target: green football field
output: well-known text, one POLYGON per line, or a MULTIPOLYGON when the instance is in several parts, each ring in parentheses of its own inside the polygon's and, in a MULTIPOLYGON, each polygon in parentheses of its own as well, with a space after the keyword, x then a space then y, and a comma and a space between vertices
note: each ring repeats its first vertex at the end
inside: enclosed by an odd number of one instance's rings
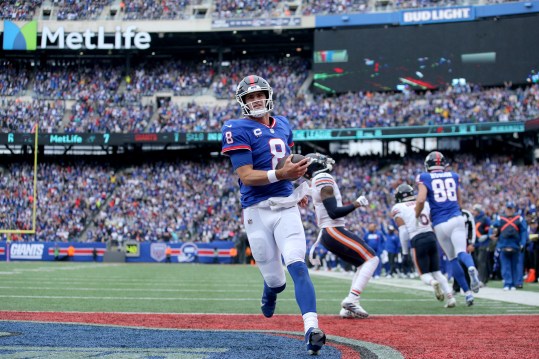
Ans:
MULTIPOLYGON (((262 287, 262 279, 257 267, 246 265, 153 264, 132 264, 32 262, 1 262, 0 267, 0 297, 2 310, 20 311, 91 312, 108 312, 258 314, 262 287)), ((431 292, 408 288, 401 288, 383 285, 371 280, 362 297, 362 305, 372 315, 441 314, 539 314, 539 306, 530 306, 477 298, 473 307, 466 307, 463 296, 457 296, 458 306, 451 310, 443 308, 443 304, 435 300, 431 292)), ((348 292, 352 276, 341 278, 331 278, 312 275, 317 295, 318 313, 323 314, 337 314, 340 308, 340 302, 348 292)), ((297 314, 299 310, 294 299, 293 281, 288 277, 288 287, 278 298, 276 314, 297 314)), ((539 284, 526 285, 525 290, 539 292, 539 284)), ((501 287, 501 282, 489 282, 490 288, 501 287)))

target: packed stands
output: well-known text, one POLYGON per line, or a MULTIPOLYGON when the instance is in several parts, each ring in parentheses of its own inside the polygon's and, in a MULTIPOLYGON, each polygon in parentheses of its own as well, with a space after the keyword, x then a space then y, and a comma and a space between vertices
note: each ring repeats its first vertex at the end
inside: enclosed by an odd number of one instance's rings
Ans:
MULTIPOLYGON (((187 56, 176 48, 167 54, 165 38, 156 52, 118 52, 87 57, 77 51, 64 58, 62 52, 2 58, 3 70, 0 74, 0 132, 31 132, 36 122, 43 133, 108 133, 219 132, 224 121, 241 115, 234 95, 237 84, 245 75, 253 73, 266 78, 273 88, 276 113, 288 116, 296 129, 371 128, 494 122, 527 121, 539 118, 539 85, 531 82, 526 85, 486 87, 474 84, 441 87, 435 90, 421 91, 353 92, 338 94, 319 94, 312 89, 312 56, 305 49, 278 56, 269 45, 263 54, 244 56, 200 48, 187 56)), ((126 164, 112 154, 94 162, 78 158, 42 159, 38 167, 38 202, 36 235, 23 234, 22 239, 33 241, 121 242, 128 239, 140 241, 237 241, 241 235, 241 212, 237 179, 227 159, 202 148, 199 159, 187 159, 186 152, 174 152, 165 159, 159 154, 138 159, 138 150, 129 149, 132 159, 126 164)), ((207 0, 163 1, 119 0, 79 1, 61 0, 20 2, 11 0, 3 2, 0 15, 4 20, 23 21, 34 19, 68 22, 111 20, 149 23, 153 20, 205 20, 209 21, 300 16, 340 15, 420 8, 471 5, 457 0, 369 0, 211 1, 207 0)), ((411 153, 403 159, 397 155, 347 158, 338 155, 334 172, 346 202, 364 193, 370 200, 369 208, 360 208, 347 217, 348 228, 361 235, 371 222, 384 229, 391 223, 389 211, 394 202, 394 187, 403 182, 414 183, 416 175, 423 170, 423 156, 411 153)), ((496 215, 507 199, 514 199, 524 214, 539 205, 535 190, 538 186, 539 170, 537 165, 524 165, 519 158, 501 150, 488 156, 450 155, 453 169, 461 174, 465 209, 480 203, 490 217, 496 215)), ((0 229, 32 229, 32 207, 35 202, 32 167, 28 161, 12 160, 0 165, 0 229)), ((308 241, 313 242, 318 232, 312 208, 301 209, 308 241)), ((485 0, 480 3, 500 3, 494 0, 485 0)), ((159 32, 159 40, 167 36, 159 32)))
POLYGON ((6 114, 0 126, 3 131, 26 131, 37 121, 50 132, 108 132, 219 131, 224 120, 238 116, 239 112, 233 95, 242 73, 256 73, 268 79, 274 90, 275 108, 293 120, 294 126, 303 129, 340 128, 344 127, 361 128, 491 122, 524 121, 539 117, 539 85, 533 84, 526 87, 503 87, 485 88, 471 84, 452 86, 424 92, 360 92, 327 96, 309 92, 309 61, 299 57, 281 58, 260 57, 235 61, 217 71, 209 64, 177 60, 139 63, 126 76, 124 67, 117 65, 66 62, 48 63, 32 70, 28 64, 16 65, 7 61, 8 71, 0 76, 0 90, 3 96, 0 111, 6 114), (55 101, 52 112, 40 105, 41 110, 30 108, 28 98, 43 101, 55 101), (213 105, 199 105, 195 98, 202 95, 215 98, 213 105), (155 93, 167 93, 171 100, 155 103, 155 93), (15 129, 12 118, 21 113, 21 120, 15 129), (60 105, 58 101, 72 100, 69 105, 60 105), (18 98, 22 94, 26 94, 26 100, 18 98), (174 101, 186 97, 187 101, 174 101))
POLYGON ((231 0, 221 1, 199 0, 166 1, 148 0, 101 0, 95 1, 51 0, 47 1, 39 0, 23 1, 9 0, 4 2, 0 14, 0 19, 19 21, 24 21, 42 16, 49 20, 68 21, 107 19, 113 18, 124 21, 141 20, 187 20, 206 17, 216 19, 274 18, 296 16, 310 16, 352 14, 394 11, 421 8, 494 4, 513 2, 515 0, 484 0, 480 1, 462 0, 325 0, 320 1, 308 0, 289 0, 285 1, 263 0, 259 1, 249 0, 231 0))
MULTIPOLYGON (((38 234, 30 240, 44 240, 58 238, 83 241, 90 240, 109 240, 114 232, 116 237, 141 240, 206 241, 233 239, 240 234, 241 209, 239 203, 239 189, 227 158, 200 160, 155 161, 121 166, 105 163, 76 163, 40 164, 38 171, 38 196, 40 205, 37 214, 38 234)), ((344 202, 349 202, 364 192, 371 204, 368 209, 360 208, 347 217, 348 228, 361 234, 370 222, 384 227, 391 223, 390 210, 394 202, 394 190, 402 181, 414 185, 416 175, 423 171, 423 160, 418 155, 406 160, 392 155, 388 160, 375 157, 360 158, 356 157, 339 159, 332 173, 340 185, 344 202)), ((519 160, 507 155, 495 155, 481 159, 470 154, 456 156, 450 161, 452 169, 461 175, 465 208, 471 209, 473 204, 481 204, 489 217, 497 214, 508 199, 514 199, 524 214, 539 206, 539 196, 534 192, 539 184, 539 167, 535 165, 522 165, 519 160)), ((31 227, 31 204, 33 200, 32 177, 32 165, 16 163, 2 168, 0 190, 4 194, 1 200, 3 217, 0 228, 27 229, 31 227)), ((317 234, 313 209, 302 209, 308 239, 315 239, 317 234)))
POLYGON ((0 8, 0 19, 16 21, 23 21, 30 20, 34 17, 36 13, 43 1, 41 0, 17 1, 19 0, 9 0, 5 1, 2 1, 2 5, 0 8))

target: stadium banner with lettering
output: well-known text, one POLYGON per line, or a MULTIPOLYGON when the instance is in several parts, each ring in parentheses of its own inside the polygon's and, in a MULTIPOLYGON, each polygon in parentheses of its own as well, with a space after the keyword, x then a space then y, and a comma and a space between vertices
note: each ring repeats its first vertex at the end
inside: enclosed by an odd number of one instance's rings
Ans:
POLYGON ((259 18, 227 19, 212 20, 211 28, 248 28, 271 27, 299 27, 302 25, 302 21, 301 17, 280 17, 278 18, 259 18))
MULTIPOLYGON (((126 262, 165 262, 169 260, 173 263, 234 263, 230 251, 234 246, 233 241, 220 241, 211 243, 189 242, 184 242, 168 244, 164 242, 139 242, 137 248, 137 255, 128 257, 126 252, 126 262), (171 249, 170 256, 167 260, 166 249, 169 245, 171 249)), ((26 261, 69 261, 84 262, 95 261, 102 262, 107 244, 98 242, 93 243, 69 242, 33 242, 11 241, 9 244, 4 240, 0 244, 0 261, 6 261, 9 252, 9 260, 26 261), (73 257, 68 257, 68 248, 72 245, 75 249, 73 257)), ((128 246, 126 250, 133 250, 133 246, 128 246)))
MULTIPOLYGON (((294 141, 333 141, 356 140, 377 140, 407 138, 491 135, 526 132, 525 122, 518 122, 503 122, 480 123, 445 125, 374 128, 323 129, 315 130, 294 130, 294 141)), ((68 133, 38 134, 38 145, 116 145, 120 146, 131 144, 155 144, 159 145, 176 144, 210 143, 221 142, 222 137, 220 132, 193 132, 189 133, 68 133)), ((26 133, 0 133, 0 145, 34 145, 34 134, 26 133)))
POLYGON ((26 261, 75 261, 80 262, 97 261, 101 262, 106 249, 106 243, 100 243, 62 242, 61 243, 51 242, 32 242, 12 241, 8 244, 5 240, 0 243, 0 261, 6 261, 8 258, 7 254, 9 254, 9 260, 26 261), (72 244, 75 250, 73 256, 69 258, 68 253, 68 249, 72 244))
POLYGON ((400 25, 411 25, 435 23, 463 21, 471 21, 475 20, 475 15, 474 8, 470 6, 463 7, 436 8, 428 9, 422 9, 401 11, 400 25))
POLYGON ((539 1, 533 0, 534 1, 486 5, 475 5, 463 7, 432 8, 428 9, 404 10, 385 12, 365 13, 330 15, 319 15, 315 17, 315 28, 340 27, 359 26, 382 25, 386 24, 391 25, 413 25, 429 23, 452 22, 471 21, 476 19, 492 17, 517 15, 518 14, 529 14, 539 12, 539 1))
POLYGON ((105 31, 105 26, 95 26, 95 22, 88 23, 89 27, 80 31, 68 32, 64 26, 50 26, 56 23, 43 22, 39 27, 36 20, 25 23, 13 22, 8 20, 4 20, 3 25, 3 50, 21 50, 30 51, 50 49, 70 50, 77 51, 82 49, 89 50, 118 50, 133 49, 144 50, 150 48, 151 40, 151 35, 147 32, 137 31, 137 26, 131 25, 124 28, 117 26, 114 33, 105 31), (40 42, 38 39, 40 33, 40 42))

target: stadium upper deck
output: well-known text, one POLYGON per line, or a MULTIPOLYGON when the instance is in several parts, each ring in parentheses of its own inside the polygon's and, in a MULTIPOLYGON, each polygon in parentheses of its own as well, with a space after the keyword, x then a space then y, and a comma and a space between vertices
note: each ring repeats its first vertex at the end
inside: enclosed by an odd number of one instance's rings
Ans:
MULTIPOLYGON (((394 88, 379 93, 363 91, 323 94, 313 93, 313 55, 317 28, 337 24, 354 26, 365 19, 362 15, 384 18, 385 22, 394 20, 396 10, 431 6, 432 2, 397 2, 374 14, 380 4, 356 1, 217 2, 103 1, 94 2, 46 1, 25 2, 23 7, 16 1, 8 1, 1 14, 4 19, 25 19, 19 26, 31 19, 37 19, 35 51, 3 49, 0 54, 4 70, 0 75, 0 129, 5 132, 29 132, 37 120, 44 133, 112 133, 219 131, 222 121, 238 115, 238 109, 232 97, 238 79, 247 72, 260 74, 271 81, 281 113, 294 118, 300 129, 363 128, 519 121, 537 118, 539 110, 536 69, 530 68, 528 83, 525 76, 519 77, 519 88, 501 82, 486 89, 479 82, 461 86, 439 85, 437 89, 416 93, 413 87, 397 93, 394 88), (260 13, 281 18, 300 18, 299 22, 256 22, 253 16, 260 13), (237 16, 248 22, 231 22, 237 16), (49 39, 46 47, 42 46, 44 36, 49 39), (105 27, 100 38, 99 25, 105 27), (289 8, 283 13, 278 12, 284 7, 289 8), (132 23, 137 29, 128 29, 132 23)), ((465 3, 437 2, 439 6, 455 5, 473 8, 476 18, 499 14, 536 13, 539 1, 486 6, 487 2, 465 3)), ((5 20, 0 26, 6 39, 5 20)), ((528 54, 519 58, 534 58, 528 54)))
POLYGON ((281 1, 265 0, 261 1, 249 0, 234 0, 218 1, 202 0, 162 1, 116 0, 80 1, 58 0, 34 0, 21 2, 14 0, 5 1, 0 12, 0 18, 10 20, 25 20, 34 19, 68 21, 93 20, 105 19, 110 20, 180 20, 209 18, 216 19, 245 18, 276 17, 303 16, 383 12, 399 10, 421 8, 497 4, 509 2, 515 2, 510 0, 347 0, 343 1, 331 0, 316 1, 306 0, 293 0, 281 1))

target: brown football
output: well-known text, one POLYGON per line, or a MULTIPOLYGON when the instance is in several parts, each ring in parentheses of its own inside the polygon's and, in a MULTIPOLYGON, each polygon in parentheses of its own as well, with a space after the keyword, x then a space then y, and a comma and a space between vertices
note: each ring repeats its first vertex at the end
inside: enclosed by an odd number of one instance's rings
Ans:
MULTIPOLYGON (((279 159, 279 160, 275 169, 277 170, 283 168, 287 158, 290 156, 292 156, 292 162, 295 163, 299 162, 305 158, 306 157, 300 154, 292 154, 279 159)), ((294 181, 300 178, 299 176, 298 178, 292 179, 292 181, 294 181)))

